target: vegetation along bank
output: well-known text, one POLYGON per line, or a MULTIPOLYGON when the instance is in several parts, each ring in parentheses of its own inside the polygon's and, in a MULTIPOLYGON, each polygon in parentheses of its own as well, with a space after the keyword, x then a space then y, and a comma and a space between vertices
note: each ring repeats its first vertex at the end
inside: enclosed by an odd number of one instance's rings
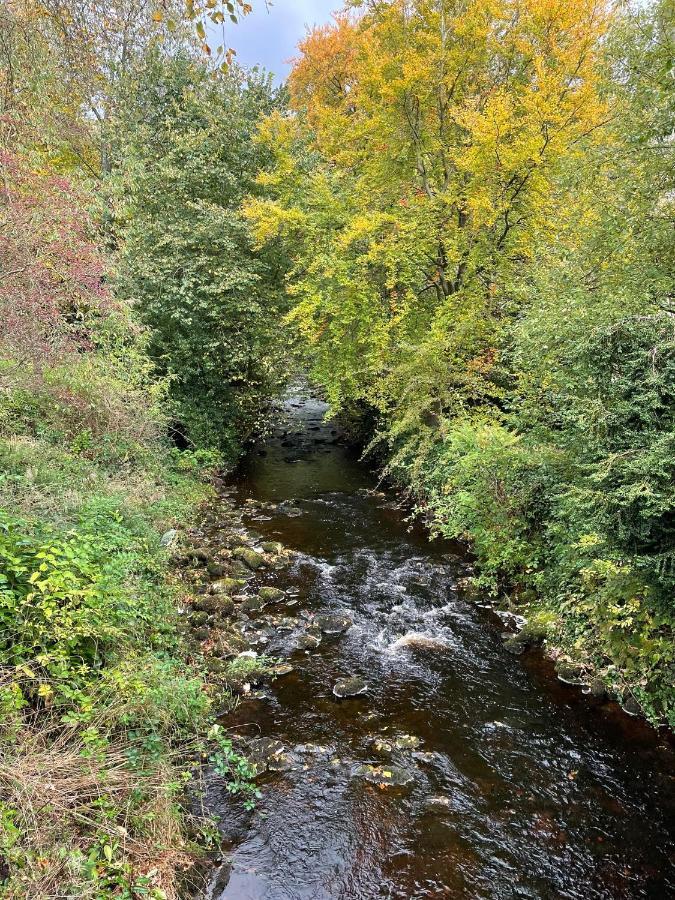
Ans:
MULTIPOLYGON (((201 14, 167 3, 90 2, 11 0, 0 11, 0 696, 2 711, 0 874, 7 897, 174 897, 184 868, 213 831, 191 822, 184 794, 207 759, 250 800, 254 773, 215 721, 242 683, 241 660, 214 665, 198 616, 228 618, 199 588, 251 568, 233 525, 216 552, 194 544, 215 474, 232 468, 248 440, 265 429, 270 405, 293 371, 308 367, 336 413, 351 421, 385 474, 404 490, 438 535, 469 541, 477 561, 475 587, 528 618, 521 642, 545 640, 566 680, 591 684, 656 725, 675 723, 674 531, 673 42, 673 0, 637 5, 523 0, 358 4, 305 37, 286 87, 276 87, 269 76, 208 58, 201 14)), ((282 564, 285 554, 271 548, 263 563, 282 564)))

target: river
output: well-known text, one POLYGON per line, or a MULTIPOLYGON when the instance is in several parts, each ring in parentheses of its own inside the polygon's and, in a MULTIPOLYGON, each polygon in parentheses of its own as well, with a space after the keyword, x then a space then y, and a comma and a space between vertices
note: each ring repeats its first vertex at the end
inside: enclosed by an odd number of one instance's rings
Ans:
POLYGON ((265 653, 288 660, 294 670, 242 703, 228 722, 237 734, 279 750, 277 770, 262 777, 263 798, 243 825, 225 797, 219 811, 235 823, 228 847, 231 867, 212 892, 213 900, 369 900, 373 898, 664 898, 675 897, 675 848, 673 754, 669 740, 609 703, 583 696, 580 690, 558 682, 539 649, 515 658, 506 651, 501 634, 505 626, 487 604, 463 596, 458 586, 470 565, 459 547, 429 539, 421 525, 411 524, 394 494, 379 491, 375 478, 343 441, 336 426, 322 422, 326 406, 305 392, 289 399, 273 436, 251 452, 233 487, 247 523, 264 541, 277 540, 296 552, 293 566, 267 581, 291 593, 285 621, 252 616, 265 653), (344 616, 353 624, 341 634, 324 634, 317 648, 297 650, 298 637, 317 613, 344 616), (361 677, 368 689, 354 698, 338 699, 332 691, 338 678, 361 677))

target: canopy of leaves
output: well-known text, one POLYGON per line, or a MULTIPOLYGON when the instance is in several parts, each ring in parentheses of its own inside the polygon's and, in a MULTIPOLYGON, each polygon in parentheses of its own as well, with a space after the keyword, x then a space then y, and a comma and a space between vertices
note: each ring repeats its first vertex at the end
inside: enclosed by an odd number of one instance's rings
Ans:
POLYGON ((158 54, 149 57, 134 79, 126 108, 131 112, 120 120, 118 132, 121 161, 116 185, 115 222, 121 243, 116 283, 119 295, 130 302, 151 331, 150 352, 160 371, 169 377, 176 415, 194 443, 233 448, 237 440, 254 430, 260 409, 276 388, 283 367, 276 365, 283 346, 278 320, 283 309, 283 258, 273 247, 256 254, 239 208, 242 198, 256 188, 256 172, 269 159, 269 151, 252 140, 259 117, 279 106, 281 99, 267 76, 233 71, 214 80, 205 64, 182 55, 166 60, 158 54))

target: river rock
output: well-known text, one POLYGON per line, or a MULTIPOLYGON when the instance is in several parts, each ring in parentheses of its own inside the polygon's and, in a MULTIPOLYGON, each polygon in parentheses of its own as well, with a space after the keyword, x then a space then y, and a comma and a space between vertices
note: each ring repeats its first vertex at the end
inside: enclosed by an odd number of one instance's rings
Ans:
POLYGON ((388 739, 381 737, 375 737, 371 742, 371 746, 376 753, 388 756, 394 751, 394 744, 388 739))
POLYGON ((273 766, 278 765, 283 769, 284 764, 288 759, 288 754, 287 749, 281 741, 269 738, 260 738, 251 742, 249 756, 251 762, 255 765, 258 772, 260 773, 268 770, 279 771, 279 768, 273 766))
POLYGON ((583 670, 582 666, 569 660, 559 659, 555 665, 555 669, 558 679, 563 682, 575 686, 583 685, 583 680, 582 676, 583 670))
POLYGON ((624 696, 621 705, 623 710, 629 715, 634 716, 642 715, 643 711, 639 703, 631 693, 624 696))
POLYGON ((240 546, 233 549, 233 555, 236 559, 240 559, 249 569, 256 570, 263 566, 265 562, 263 555, 248 547, 240 546))
POLYGON ((344 698, 357 696, 366 693, 368 689, 368 685, 366 681, 359 676, 349 676, 349 677, 338 679, 333 687, 333 694, 340 699, 344 698))
POLYGON ((251 596, 245 598, 241 605, 242 609, 247 612, 260 612, 264 604, 262 600, 259 596, 251 596))
POLYGON ((285 595, 284 591, 278 588, 272 587, 262 587, 259 591, 259 598, 265 603, 276 603, 284 599, 285 595))
POLYGON ((604 682, 600 677, 596 677, 591 680, 588 689, 588 693, 596 699, 601 699, 605 697, 606 693, 606 687, 604 682))
MULTIPOLYGON (((281 553, 283 549, 283 545, 278 542, 263 542, 261 546, 264 552, 273 554, 277 554, 281 553)), ((275 507, 272 505, 273 508, 277 508, 275 507)))
POLYGON ((274 677, 279 677, 287 675, 291 673, 295 670, 293 666, 289 664, 282 664, 284 663, 276 665, 273 669, 274 677))
POLYGON ((211 594, 222 594, 229 595, 233 594, 244 584, 244 580, 228 577, 224 577, 212 583, 210 588, 211 594))
POLYGON ((241 580, 247 581, 254 577, 253 571, 247 567, 244 563, 239 560, 235 560, 231 566, 231 571, 234 576, 241 580))
POLYGON ((160 546, 163 548, 167 548, 171 546, 175 541, 178 535, 178 531, 175 529, 170 529, 164 533, 160 539, 160 546))
POLYGON ((519 640, 517 635, 508 634, 504 641, 504 648, 513 655, 518 656, 523 654, 527 647, 527 643, 519 640))
POLYGON ((453 808, 453 804, 451 798, 439 795, 429 797, 425 800, 424 807, 427 812, 439 814, 446 813, 453 808))
POLYGON ((397 735, 394 742, 396 749, 403 750, 413 750, 420 746, 422 742, 420 738, 416 736, 408 734, 397 735))
POLYGON ((387 786, 397 786, 401 787, 410 784, 414 779, 411 773, 399 766, 381 765, 383 766, 363 765, 356 770, 356 774, 361 776, 367 781, 382 787, 387 786))
POLYGON ((193 607, 196 610, 205 612, 209 614, 217 614, 223 616, 230 615, 234 609, 234 602, 226 595, 211 594, 200 596, 194 600, 193 607))
POLYGON ((351 619, 345 615, 333 614, 321 614, 314 617, 313 623, 323 634, 330 635, 337 635, 345 632, 351 627, 353 623, 351 619))
POLYGON ((305 633, 306 634, 299 635, 296 641, 295 648, 301 651, 307 651, 317 649, 321 642, 321 637, 313 634, 305 633))
POLYGON ((298 618, 290 617, 283 617, 280 619, 275 621, 274 624, 278 631, 292 631, 298 626, 299 622, 298 618))

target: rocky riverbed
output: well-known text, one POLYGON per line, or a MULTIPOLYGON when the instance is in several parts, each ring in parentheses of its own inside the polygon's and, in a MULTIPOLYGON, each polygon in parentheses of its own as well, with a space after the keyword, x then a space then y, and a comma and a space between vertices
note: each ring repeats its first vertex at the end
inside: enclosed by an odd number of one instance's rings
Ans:
POLYGON ((323 422, 324 405, 306 394, 290 399, 273 437, 254 450, 232 484, 220 486, 220 497, 177 555, 195 599, 185 611, 186 626, 212 674, 238 697, 237 708, 224 710, 223 723, 239 749, 254 761, 263 797, 251 813, 227 793, 221 776, 207 775, 203 800, 206 811, 218 816, 222 854, 205 896, 212 900, 267 900, 403 898, 637 898, 675 895, 673 750, 665 738, 626 716, 600 692, 582 696, 576 673, 555 672, 536 647, 537 637, 505 614, 508 632, 487 603, 461 589, 471 569, 460 548, 436 542, 408 521, 396 498, 378 490, 370 473, 355 460, 335 427, 323 422))

